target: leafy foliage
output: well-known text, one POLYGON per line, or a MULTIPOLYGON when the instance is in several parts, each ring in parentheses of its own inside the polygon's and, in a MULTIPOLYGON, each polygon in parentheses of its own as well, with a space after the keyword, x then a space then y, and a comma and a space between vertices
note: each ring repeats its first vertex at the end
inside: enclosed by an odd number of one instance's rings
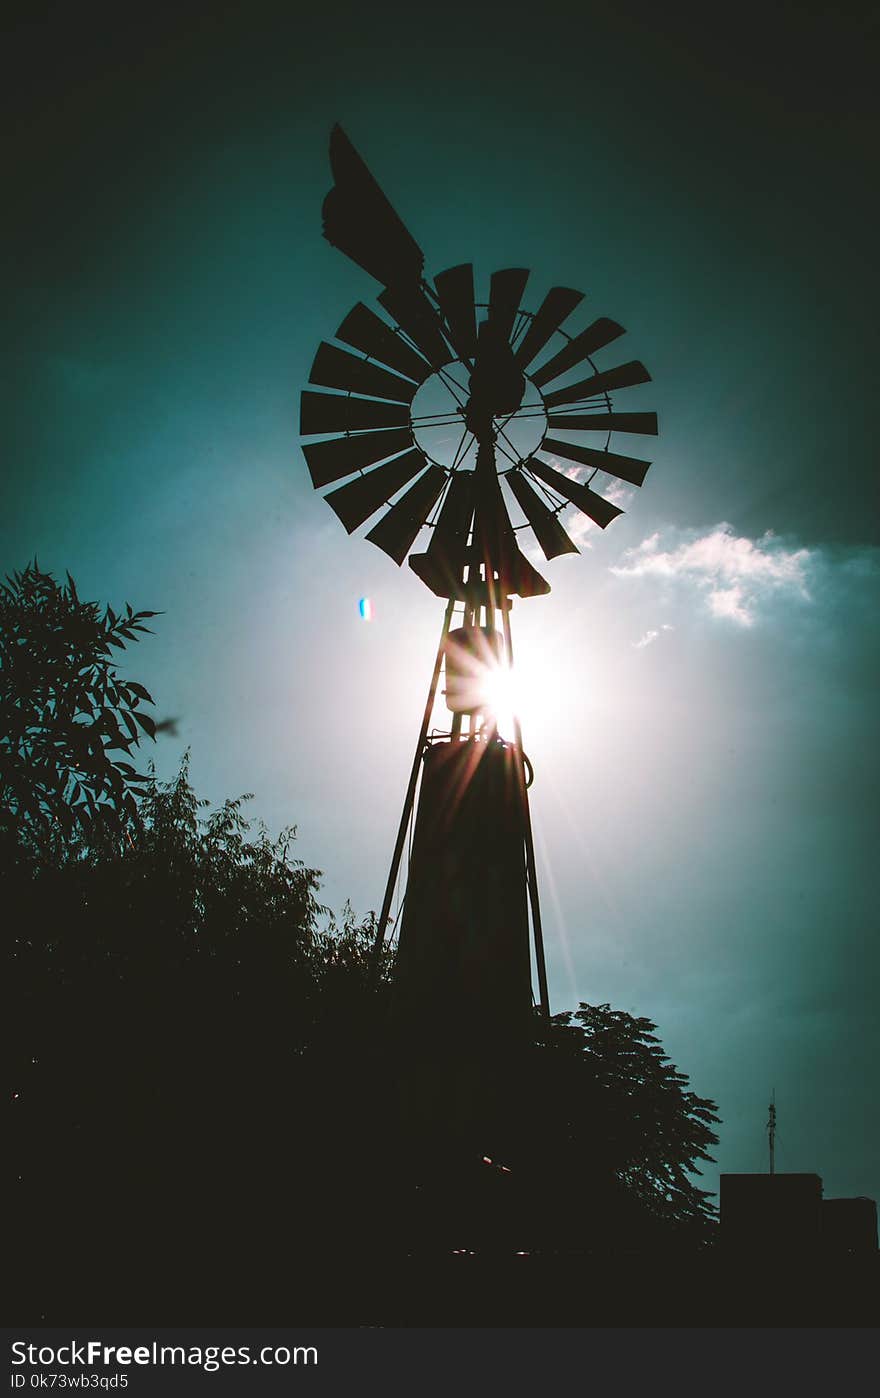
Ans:
MULTIPOLYGON (((151 1246, 175 1256, 200 1238, 203 1249, 216 1248, 263 1208, 277 1208, 295 1177, 305 1179, 307 1160, 291 1169, 290 1109, 320 1010, 319 971, 325 955, 317 930, 324 911, 315 896, 319 875, 292 857, 293 829, 274 839, 245 819, 242 798, 210 811, 191 789, 186 760, 173 783, 148 779, 133 840, 93 858, 17 867, 7 878, 7 909, 12 948, 14 1106, 21 1215, 30 1230, 38 1216, 44 1245, 63 1269, 65 1257, 81 1259, 65 1284, 79 1294, 109 1297, 106 1265, 119 1219, 136 1219, 141 1237, 137 1263, 154 1282, 161 1259, 148 1260, 151 1246), (91 1219, 94 1274, 69 1230, 86 1216, 91 1219)), ((45 1294, 46 1278, 37 1271, 30 1285, 45 1294)), ((23 1256, 39 1254, 23 1239, 23 1256)), ((207 1287, 211 1263, 200 1280, 207 1287)))
POLYGON ((244 979, 249 972, 268 978, 293 960, 310 961, 319 916, 326 911, 315 899, 320 873, 307 869, 291 853, 297 830, 291 825, 272 840, 261 821, 254 827, 242 811, 251 794, 228 800, 208 815, 201 814, 210 804, 197 798, 189 780, 189 758, 185 755, 176 779, 164 785, 150 776, 140 808, 141 833, 123 853, 119 866, 141 902, 145 889, 149 907, 138 914, 145 936, 156 937, 185 960, 239 968, 233 973, 244 979))
POLYGON ((35 561, 0 584, 0 837, 22 850, 50 852, 57 858, 77 845, 77 836, 118 835, 137 814, 137 798, 146 779, 127 760, 144 735, 155 738, 155 720, 140 707, 154 702, 143 685, 119 677, 112 656, 149 629, 143 623, 156 612, 134 611, 128 603, 122 616, 93 602, 81 602, 72 577, 62 586, 35 561))
POLYGON ((254 832, 241 810, 246 797, 230 800, 207 816, 189 781, 187 754, 175 780, 165 784, 148 775, 134 838, 100 857, 22 871, 8 886, 18 894, 20 916, 13 922, 25 1039, 44 1014, 50 986, 59 1000, 45 1027, 54 1036, 52 1017, 90 1000, 99 1016, 107 998, 126 1005, 129 1016, 154 1015, 161 1004, 167 1032, 174 1011, 185 1017, 225 1015, 230 1033, 237 1018, 253 1013, 258 1020, 275 1003, 289 1039, 292 993, 298 989, 300 1001, 315 977, 318 919, 325 911, 315 897, 320 875, 290 856, 295 829, 290 827, 273 840, 261 824, 254 832))
POLYGON ((654 1032, 656 1026, 648 1019, 600 1005, 581 1004, 578 1010, 554 1016, 548 1040, 537 1051, 537 1087, 546 1146, 565 1175, 578 1177, 586 1189, 625 1198, 641 1229, 652 1226, 703 1232, 716 1216, 707 1194, 692 1179, 718 1139, 711 1126, 718 1122, 714 1103, 688 1090, 688 1078, 669 1061, 654 1032))

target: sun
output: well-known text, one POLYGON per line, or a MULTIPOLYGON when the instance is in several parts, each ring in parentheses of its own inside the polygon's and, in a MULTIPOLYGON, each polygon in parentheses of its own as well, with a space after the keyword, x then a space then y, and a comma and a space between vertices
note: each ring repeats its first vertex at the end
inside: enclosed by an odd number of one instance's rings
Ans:
POLYGON ((517 675, 504 661, 487 667, 483 680, 484 700, 487 709, 496 723, 499 736, 510 741, 515 737, 515 721, 519 716, 517 675))
POLYGON ((466 626, 450 632, 446 642, 445 665, 445 688, 441 691, 448 710, 461 717, 470 715, 472 724, 487 737, 497 735, 508 744, 516 741, 517 718, 523 726, 529 726, 540 713, 546 693, 546 674, 542 674, 541 667, 530 663, 511 665, 502 633, 493 628, 466 626))
POLYGON ((520 661, 513 668, 502 660, 487 667, 484 682, 486 708, 491 714, 496 724, 499 735, 504 740, 514 742, 516 734, 516 720, 528 730, 531 722, 540 708, 542 685, 540 676, 534 668, 520 661))

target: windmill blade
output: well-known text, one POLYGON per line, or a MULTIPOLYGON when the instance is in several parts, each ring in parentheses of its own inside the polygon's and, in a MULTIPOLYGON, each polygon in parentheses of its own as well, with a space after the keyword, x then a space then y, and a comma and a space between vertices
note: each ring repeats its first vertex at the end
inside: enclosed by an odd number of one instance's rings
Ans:
POLYGON ((526 464, 531 473, 543 481, 564 498, 575 504, 578 508, 603 529, 623 511, 609 502, 585 485, 574 480, 532 456, 526 464))
POLYGON ((344 433, 373 428, 387 428, 407 425, 409 421, 409 410, 403 405, 347 396, 310 392, 306 390, 301 395, 300 434, 305 435, 326 434, 337 432, 344 433))
POLYGON ((475 501, 475 477, 473 471, 459 471, 453 475, 441 512, 434 528, 428 552, 434 555, 448 557, 465 548, 468 542, 475 501))
POLYGON ((371 363, 357 357, 326 342, 321 342, 311 368, 309 382, 325 386, 410 404, 418 386, 371 363))
POLYGON ((580 303, 584 298, 582 293, 572 289, 563 287, 552 287, 534 317, 515 355, 519 367, 524 369, 534 359, 567 317, 580 303))
POLYGON ((568 402, 578 402, 601 393, 650 381, 651 376, 642 364, 636 360, 599 373, 568 387, 559 389, 544 396, 545 406, 549 407, 568 402))
POLYGON ((323 234, 326 239, 386 287, 419 283, 424 268, 424 255, 340 126, 334 125, 330 139, 330 162, 335 184, 323 202, 323 234))
POLYGON ((426 552, 409 558, 410 567, 437 596, 460 595, 463 584, 463 572, 475 502, 474 488, 475 482, 474 471, 454 473, 450 482, 448 491, 426 552))
POLYGON ((556 513, 550 509, 529 484, 519 470, 513 470, 504 477, 534 532, 539 544, 548 560, 563 554, 579 551, 562 526, 556 513))
POLYGON ((439 316, 420 287, 388 288, 377 299, 390 313, 400 326, 419 348, 433 368, 438 368, 448 363, 454 358, 441 333, 439 316))
POLYGON ((541 444, 540 450, 593 468, 597 468, 620 479, 637 486, 641 486, 651 463, 646 461, 569 443, 552 438, 546 437, 541 444))
POLYGON ((476 353, 477 342, 473 264, 462 264, 437 274, 434 278, 434 284, 450 340, 460 359, 467 361, 472 360, 476 353))
POLYGON ((414 449, 382 465, 329 493, 324 498, 340 519, 349 534, 368 519, 382 504, 389 500, 425 466, 426 460, 422 451, 414 449))
POLYGON ((616 431, 644 435, 658 435, 657 413, 599 413, 587 415, 578 415, 561 413, 548 415, 548 425, 553 428, 561 428, 565 430, 610 431, 616 431))
POLYGON ((481 479, 479 454, 474 483, 477 499, 474 521, 474 553, 484 564, 487 570, 497 573, 500 587, 524 598, 548 593, 551 587, 519 550, 516 539, 494 466, 481 479))
POLYGON ((426 360, 407 345, 391 328, 363 303, 357 303, 336 331, 337 338, 421 384, 431 374, 431 367, 426 360))
POLYGON ((314 487, 319 488, 380 460, 396 455, 413 446, 413 435, 410 428, 405 428, 336 438, 321 442, 303 445, 302 449, 306 457, 314 487))
POLYGON ((439 497, 448 478, 443 469, 432 464, 365 537, 385 551, 400 566, 406 556, 434 504, 439 497))
POLYGON ((528 269, 510 268, 493 272, 490 281, 490 297, 488 317, 497 327, 499 334, 509 341, 524 289, 530 274, 528 269))
POLYGON ((598 319, 573 339, 539 369, 530 376, 534 384, 539 387, 579 364, 584 362, 595 352, 625 333, 624 328, 614 321, 604 317, 598 319))
POLYGON ((511 578, 514 592, 522 598, 548 594, 551 590, 550 585, 537 571, 520 550, 515 545, 511 562, 511 578))

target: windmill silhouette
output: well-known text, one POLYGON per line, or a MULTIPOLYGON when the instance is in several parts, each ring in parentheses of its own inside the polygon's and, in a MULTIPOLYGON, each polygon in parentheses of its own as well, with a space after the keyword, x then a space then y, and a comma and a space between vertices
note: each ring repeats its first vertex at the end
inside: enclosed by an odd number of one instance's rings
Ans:
POLYGON ((651 378, 638 360, 600 369, 592 357, 625 333, 618 323, 601 316, 573 335, 565 326, 584 298, 579 290, 552 286, 534 312, 521 306, 530 272, 509 267, 490 274, 487 301, 477 301, 473 265, 457 265, 426 280, 423 253, 339 125, 329 139, 334 185, 323 204, 324 237, 383 285, 376 309, 359 302, 317 351, 300 405, 303 449, 313 481, 349 533, 376 517, 365 537, 418 576, 447 606, 377 928, 377 950, 392 930, 390 914, 411 819, 416 814, 395 966, 398 1000, 414 1022, 442 999, 462 1032, 527 1037, 533 1000, 549 1016, 549 1001, 528 795, 530 771, 517 718, 511 741, 499 736, 491 682, 512 667, 511 599, 547 594, 551 588, 524 552, 532 536, 546 559, 579 551, 561 519, 573 507, 603 529, 623 511, 601 493, 611 478, 641 487, 650 462, 609 450, 613 433, 656 435, 655 413, 614 411, 611 396, 651 378), (429 731, 442 672, 449 720, 445 732, 429 731), (412 552, 424 529, 430 530, 424 551, 412 552), (529 920, 538 992, 533 996, 529 920))

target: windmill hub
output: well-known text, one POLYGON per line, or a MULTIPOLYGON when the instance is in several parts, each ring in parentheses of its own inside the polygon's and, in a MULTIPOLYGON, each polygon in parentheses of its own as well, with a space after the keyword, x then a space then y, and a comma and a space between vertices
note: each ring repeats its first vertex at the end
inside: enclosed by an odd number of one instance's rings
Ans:
POLYGON ((516 363, 513 350, 506 334, 496 321, 489 319, 481 324, 474 367, 469 383, 470 396, 465 413, 466 426, 479 440, 494 439, 493 418, 514 415, 522 405, 525 387, 525 376, 516 363))
POLYGON ((499 468, 506 471, 515 461, 526 460, 538 449, 547 430, 547 417, 539 393, 527 378, 518 403, 512 414, 491 413, 492 403, 482 410, 482 421, 475 412, 474 393, 467 364, 454 361, 428 377, 416 392, 411 409, 414 443, 427 459, 446 470, 469 471, 475 466, 477 445, 480 438, 498 442, 499 468))

